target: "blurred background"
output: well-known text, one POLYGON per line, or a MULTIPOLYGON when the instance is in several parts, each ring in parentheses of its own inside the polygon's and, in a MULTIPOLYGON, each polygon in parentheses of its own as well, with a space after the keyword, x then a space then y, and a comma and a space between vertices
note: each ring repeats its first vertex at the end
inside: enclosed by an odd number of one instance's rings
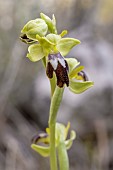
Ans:
POLYGON ((41 62, 32 63, 26 58, 27 48, 28 46, 19 40, 20 32, 25 23, 32 19, 39 17, 40 11, 50 16, 54 13, 56 17, 57 21, 58 32, 60 33, 63 29, 67 29, 70 37, 78 38, 81 42, 81 44, 77 46, 69 53, 68 57, 75 57, 85 66, 85 70, 90 80, 95 82, 95 86, 82 94, 76 95, 72 93, 66 88, 58 116, 58 121, 66 124, 69 120, 71 123, 71 128, 75 130, 78 136, 69 152, 70 170, 113 170, 113 89, 113 10, 113 0, 49 0, 48 1, 44 0, 39 1, 35 0, 26 1, 24 0, 1 0, 0 3, 0 170, 44 170, 49 169, 49 163, 48 158, 45 159, 33 151, 30 147, 32 136, 39 131, 43 131, 47 126, 50 98, 49 82, 47 78, 41 62))

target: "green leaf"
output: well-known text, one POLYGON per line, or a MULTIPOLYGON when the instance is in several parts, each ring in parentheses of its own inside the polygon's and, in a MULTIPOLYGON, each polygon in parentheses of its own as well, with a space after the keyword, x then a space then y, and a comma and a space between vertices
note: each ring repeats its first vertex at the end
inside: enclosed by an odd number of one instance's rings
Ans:
POLYGON ((72 91, 74 93, 78 94, 84 92, 85 91, 94 85, 94 83, 90 81, 81 82, 77 82, 70 80, 69 88, 71 92, 72 91))
POLYGON ((52 33, 57 34, 56 23, 56 22, 54 14, 52 20, 46 15, 42 13, 40 13, 41 18, 45 21, 48 26, 48 28, 51 34, 52 33))
POLYGON ((65 58, 66 62, 67 61, 69 68, 69 75, 73 70, 73 69, 79 65, 81 63, 79 62, 74 58, 65 58))
POLYGON ((27 23, 23 28, 21 32, 27 35, 27 37, 33 40, 36 40, 36 36, 37 34, 41 36, 45 36, 45 34, 46 34, 48 30, 48 26, 47 25, 43 19, 38 19, 40 18, 33 20, 32 20, 27 23))
POLYGON ((75 45, 80 44, 80 41, 78 39, 70 38, 63 38, 60 40, 59 41, 57 45, 57 48, 60 53, 64 56, 66 56, 75 45))
POLYGON ((49 147, 40 146, 40 145, 33 144, 32 143, 31 148, 37 152, 42 156, 44 157, 48 157, 50 153, 50 151, 49 147))
POLYGON ((70 135, 70 139, 66 140, 65 143, 67 151, 69 149, 70 149, 73 143, 73 141, 76 137, 76 135, 75 131, 72 130, 70 135))
POLYGON ((42 48, 40 44, 32 44, 34 45, 30 45, 28 49, 29 53, 28 52, 27 56, 32 62, 34 62, 38 61, 44 57, 43 49, 42 48))
POLYGON ((61 38, 61 36, 60 35, 52 34, 48 34, 46 37, 48 40, 54 44, 58 44, 57 43, 61 38))

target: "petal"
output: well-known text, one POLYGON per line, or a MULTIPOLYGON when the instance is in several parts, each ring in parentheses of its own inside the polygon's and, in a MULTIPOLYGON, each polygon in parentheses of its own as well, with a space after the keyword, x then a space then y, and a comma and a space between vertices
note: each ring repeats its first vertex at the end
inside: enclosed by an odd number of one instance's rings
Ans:
POLYGON ((76 94, 82 93, 83 92, 94 85, 94 82, 89 81, 81 82, 70 81, 69 87, 70 91, 71 91, 76 94))
POLYGON ((29 53, 28 52, 27 56, 32 62, 34 62, 38 61, 44 57, 44 55, 42 47, 38 44, 32 44, 34 45, 30 45, 28 49, 29 53))
POLYGON ((48 40, 54 44, 58 44, 57 43, 61 38, 61 36, 60 35, 52 34, 48 34, 46 37, 48 40))
POLYGON ((58 41, 57 48, 60 53, 64 56, 66 56, 75 45, 80 44, 80 41, 78 39, 70 38, 62 38, 62 39, 58 41))
POLYGON ((67 151, 65 143, 65 141, 60 141, 59 145, 58 146, 58 155, 59 165, 59 169, 62 170, 69 170, 69 163, 68 158, 67 151))
POLYGON ((47 26, 45 29, 44 27, 40 25, 40 27, 37 27, 30 30, 26 33, 28 38, 35 40, 37 40, 36 37, 37 34, 42 37, 43 36, 47 33, 47 26))
POLYGON ((70 127, 70 123, 69 121, 65 129, 65 140, 67 138, 70 127))
POLYGON ((81 63, 79 62, 74 58, 65 58, 66 62, 67 61, 69 68, 69 73, 71 73, 73 69, 79 65, 81 63))
POLYGON ((46 15, 42 13, 40 13, 41 18, 45 21, 48 26, 49 31, 52 33, 53 33, 57 34, 56 23, 55 17, 54 14, 52 20, 46 15))
POLYGON ((65 126, 64 125, 60 123, 56 123, 56 138, 58 142, 58 143, 63 140, 64 142, 65 138, 65 126))
POLYGON ((32 143, 31 148, 37 152, 44 157, 48 157, 50 153, 50 151, 49 147, 40 146, 40 145, 33 144, 32 143))
POLYGON ((51 51, 54 47, 54 44, 51 42, 45 37, 41 37, 38 35, 36 35, 36 37, 43 49, 44 55, 47 56, 48 56, 51 51))
POLYGON ((80 66, 78 67, 73 70, 72 71, 69 75, 70 79, 75 78, 79 75, 77 74, 84 69, 84 66, 80 66))
POLYGON ((61 37, 65 36, 68 32, 67 30, 63 30, 60 35, 61 37))
POLYGON ((75 131, 72 130, 70 135, 70 139, 69 139, 65 141, 66 149, 70 149, 70 148, 72 145, 73 141, 76 137, 76 135, 75 131))
POLYGON ((21 31, 23 33, 27 35, 27 37, 31 39, 36 40, 36 34, 39 34, 41 36, 45 36, 46 32, 47 34, 48 28, 48 27, 46 23, 43 19, 37 18, 39 19, 32 20, 27 23, 23 28, 21 31))

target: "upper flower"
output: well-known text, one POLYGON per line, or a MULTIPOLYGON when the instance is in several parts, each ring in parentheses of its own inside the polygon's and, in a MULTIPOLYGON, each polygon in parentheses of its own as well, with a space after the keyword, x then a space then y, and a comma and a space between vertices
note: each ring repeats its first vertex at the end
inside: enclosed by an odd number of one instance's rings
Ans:
POLYGON ((69 87, 71 91, 79 93, 81 92, 81 87, 82 87, 82 89, 85 84, 85 88, 83 91, 93 85, 93 83, 88 81, 87 80, 86 76, 83 71, 78 69, 76 70, 75 68, 78 64, 77 60, 71 59, 64 59, 64 55, 65 57, 70 51, 73 47, 80 43, 81 42, 77 39, 71 38, 63 38, 63 36, 68 33, 67 32, 66 30, 62 31, 58 36, 56 26, 56 21, 54 15, 53 16, 51 20, 48 16, 44 15, 46 14, 41 13, 41 18, 29 21, 23 28, 21 32, 22 34, 20 38, 26 43, 31 44, 28 48, 28 52, 27 57, 33 62, 39 61, 40 59, 45 58, 47 76, 51 79, 53 78, 53 75, 55 72, 57 80, 57 84, 59 87, 63 87, 65 83, 69 87), (75 79, 81 80, 82 78, 83 82, 76 82, 75 79), (80 90, 74 90, 75 88, 80 89, 80 90), (75 69, 74 70, 74 71, 71 70, 75 69), (69 63, 69 68, 68 66, 69 63), (70 67, 72 66, 73 68, 70 67))
POLYGON ((29 52, 27 56, 30 60, 34 62, 38 61, 44 57, 46 57, 50 54, 55 54, 59 52, 60 52, 62 56, 66 56, 74 46, 80 43, 81 42, 77 39, 71 38, 62 38, 67 32, 66 30, 62 31, 62 33, 58 35, 57 32, 56 25, 56 21, 54 15, 53 16, 52 20, 47 16, 42 13, 41 14, 41 18, 29 21, 23 28, 21 31, 22 34, 20 38, 21 38, 21 40, 27 43, 36 43, 34 44, 29 46, 28 50, 29 52))

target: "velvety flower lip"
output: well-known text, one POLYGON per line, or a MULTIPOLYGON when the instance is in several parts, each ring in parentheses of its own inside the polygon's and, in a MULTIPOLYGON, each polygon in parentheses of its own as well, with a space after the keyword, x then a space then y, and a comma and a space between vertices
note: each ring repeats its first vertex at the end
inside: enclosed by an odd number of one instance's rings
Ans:
POLYGON ((55 53, 57 54, 49 54, 48 57, 48 62, 46 71, 47 75, 49 78, 53 78, 53 72, 55 72, 57 79, 57 84, 59 87, 63 87, 65 83, 68 87, 69 85, 68 70, 69 70, 67 62, 64 58, 60 53, 55 53))

